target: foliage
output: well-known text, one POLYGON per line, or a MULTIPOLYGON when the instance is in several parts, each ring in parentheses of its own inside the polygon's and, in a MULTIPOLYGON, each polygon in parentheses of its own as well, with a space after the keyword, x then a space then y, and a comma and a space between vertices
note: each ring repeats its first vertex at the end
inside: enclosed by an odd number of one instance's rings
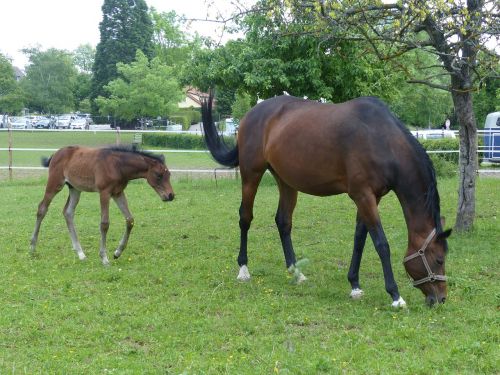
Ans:
POLYGON ((182 134, 168 133, 164 134, 152 133, 143 133, 143 141, 144 145, 149 146, 165 148, 177 149, 196 150, 206 150, 206 147, 204 139, 201 135, 182 134))
POLYGON ((154 55, 160 59, 165 64, 169 66, 174 66, 178 69, 182 67, 189 58, 194 43, 189 42, 185 34, 181 31, 182 21, 174 11, 168 12, 159 12, 152 8, 150 14, 153 25, 153 39, 154 55))
POLYGON ((15 78, 13 66, 7 58, 0 54, 0 114, 7 113, 15 114, 21 110, 24 106, 23 100, 24 100, 23 94, 15 78))
POLYGON ((91 76, 92 70, 94 64, 96 51, 92 45, 88 44, 84 44, 77 47, 73 52, 73 60, 75 65, 80 73, 85 73, 91 76))
POLYGON ((238 92, 236 95, 236 99, 232 106, 232 115, 237 121, 241 120, 246 113, 250 110, 252 106, 251 103, 251 96, 246 93, 242 92, 238 92))
POLYGON ((201 114, 199 109, 191 108, 179 108, 172 112, 169 116, 169 120, 174 123, 183 125, 183 130, 188 130, 191 125, 201 122, 201 114))
MULTIPOLYGON (((467 235, 451 234, 446 269, 449 280, 449 298, 444 305, 431 309, 424 306, 422 294, 411 286, 400 262, 406 249, 407 235, 402 213, 396 197, 392 193, 382 200, 380 206, 393 259, 395 276, 409 308, 405 310, 393 310, 384 288, 380 261, 369 239, 360 268, 365 296, 361 301, 350 300, 346 276, 351 253, 356 208, 346 195, 324 198, 300 195, 294 217, 294 237, 298 259, 309 258, 309 264, 305 271, 308 281, 300 285, 291 285, 284 264, 274 217, 278 201, 277 187, 266 175, 255 202, 255 216, 249 236, 250 271, 254 278, 248 283, 237 283, 238 209, 240 198, 240 181, 235 179, 174 179, 173 185, 177 195, 173 202, 163 203, 145 182, 131 182, 127 189, 128 203, 136 221, 125 253, 108 268, 101 267, 98 254, 100 209, 96 193, 83 193, 75 217, 77 230, 88 260, 79 262, 72 249, 62 212, 67 196, 67 187, 55 198, 41 228, 38 256, 28 256, 29 236, 34 226, 36 207, 43 194, 45 179, 0 182, 0 270, 4 284, 0 309, 1 373, 54 374, 323 374, 492 374, 498 372, 498 285, 500 265, 498 254, 498 179, 480 179, 478 185, 478 209, 481 213, 475 230, 467 235)), ((456 186, 455 180, 439 180, 443 215, 453 218, 456 186)), ((113 251, 125 227, 121 214, 113 203, 110 212, 111 223, 108 235, 109 253, 113 251)))
POLYGON ((138 49, 136 56, 136 60, 130 64, 118 63, 117 68, 120 77, 106 84, 105 89, 108 93, 109 97, 100 96, 95 100, 102 115, 112 114, 121 119, 130 120, 140 117, 155 117, 159 116, 166 117, 177 108, 177 104, 182 100, 182 94, 178 82, 174 79, 172 68, 162 64, 158 58, 153 58, 150 63, 146 56, 138 49))
POLYGON ((100 30, 100 41, 96 48, 95 60, 93 66, 92 99, 102 96, 106 97, 107 93, 104 88, 107 84, 118 77, 117 63, 129 64, 135 59, 137 50, 141 50, 146 57, 151 58, 153 53, 152 40, 153 31, 151 18, 148 13, 148 7, 144 0, 105 0, 102 7, 103 19, 99 26, 100 30))
POLYGON ((478 92, 474 94, 474 111, 476 115, 478 128, 483 130, 487 114, 500 110, 500 79, 489 78, 484 81, 483 87, 478 92))
POLYGON ((74 110, 75 104, 74 92, 77 76, 77 71, 73 63, 71 54, 66 51, 54 49, 50 49, 43 51, 35 48, 23 51, 28 54, 30 63, 26 69, 26 76, 21 80, 21 85, 26 95, 26 104, 32 111, 55 114, 68 112, 74 110))

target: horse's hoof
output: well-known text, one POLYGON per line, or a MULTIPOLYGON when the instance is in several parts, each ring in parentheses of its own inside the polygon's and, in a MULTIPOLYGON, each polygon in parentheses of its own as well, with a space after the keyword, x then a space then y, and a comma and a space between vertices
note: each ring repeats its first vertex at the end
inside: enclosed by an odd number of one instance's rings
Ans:
POLYGON ((351 290, 350 294, 350 298, 351 298, 356 300, 361 299, 364 294, 364 291, 361 289, 359 288, 355 288, 351 290))
POLYGON ((110 263, 108 259, 103 259, 102 262, 103 266, 107 267, 110 266, 110 263))
POLYGON ((405 308, 407 307, 406 303, 402 297, 399 297, 399 299, 395 301, 392 302, 391 306, 394 308, 405 308))
POLYGON ((307 279, 307 277, 301 273, 297 276, 296 283, 299 284, 300 284, 306 281, 307 279))
POLYGON ((240 267, 239 273, 237 277, 237 280, 242 281, 249 281, 251 277, 247 266, 245 265, 244 265, 240 267))
POLYGON ((114 259, 118 259, 119 258, 121 254, 118 254, 114 253, 113 257, 114 259))

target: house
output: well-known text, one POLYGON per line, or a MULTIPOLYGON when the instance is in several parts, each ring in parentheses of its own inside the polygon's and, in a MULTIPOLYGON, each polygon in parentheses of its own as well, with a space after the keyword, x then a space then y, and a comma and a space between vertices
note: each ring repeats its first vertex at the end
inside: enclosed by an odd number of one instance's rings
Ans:
POLYGON ((209 95, 208 93, 204 93, 192 87, 188 87, 186 90, 186 94, 185 98, 182 102, 178 103, 178 107, 181 108, 201 108, 201 103, 203 99, 207 99, 209 95))

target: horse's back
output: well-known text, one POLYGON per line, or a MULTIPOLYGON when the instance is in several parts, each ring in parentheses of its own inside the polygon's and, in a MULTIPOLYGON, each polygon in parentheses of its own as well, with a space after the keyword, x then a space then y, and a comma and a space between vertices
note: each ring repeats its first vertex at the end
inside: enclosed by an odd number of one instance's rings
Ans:
MULTIPOLYGON (((382 194, 394 180, 398 162, 398 155, 407 153, 411 148, 408 143, 401 125, 390 112, 385 104, 376 98, 367 97, 355 99, 341 104, 325 104, 288 96, 280 96, 262 102, 253 108, 242 121, 238 142, 240 149, 240 164, 251 157, 245 158, 245 154, 251 153, 261 165, 266 165, 277 173, 284 181, 298 190, 315 195, 327 195, 350 192, 355 184, 361 184, 361 179, 369 181, 373 188, 382 194)), ((255 161, 247 161, 254 165, 255 161)))

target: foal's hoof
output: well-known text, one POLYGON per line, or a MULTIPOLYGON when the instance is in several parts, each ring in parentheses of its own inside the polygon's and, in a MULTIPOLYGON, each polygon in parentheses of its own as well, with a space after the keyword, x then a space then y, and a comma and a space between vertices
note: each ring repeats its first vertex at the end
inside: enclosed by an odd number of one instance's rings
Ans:
POLYGON ((242 281, 249 281, 251 276, 250 275, 248 268, 246 265, 244 265, 240 267, 239 273, 237 277, 237 280, 242 281))
POLYGON ((394 308, 405 308, 407 307, 406 303, 402 297, 399 297, 399 299, 395 301, 392 302, 391 306, 394 308))
POLYGON ((359 288, 355 288, 351 290, 350 294, 350 298, 351 298, 356 300, 361 299, 364 294, 364 291, 361 289, 359 288))

